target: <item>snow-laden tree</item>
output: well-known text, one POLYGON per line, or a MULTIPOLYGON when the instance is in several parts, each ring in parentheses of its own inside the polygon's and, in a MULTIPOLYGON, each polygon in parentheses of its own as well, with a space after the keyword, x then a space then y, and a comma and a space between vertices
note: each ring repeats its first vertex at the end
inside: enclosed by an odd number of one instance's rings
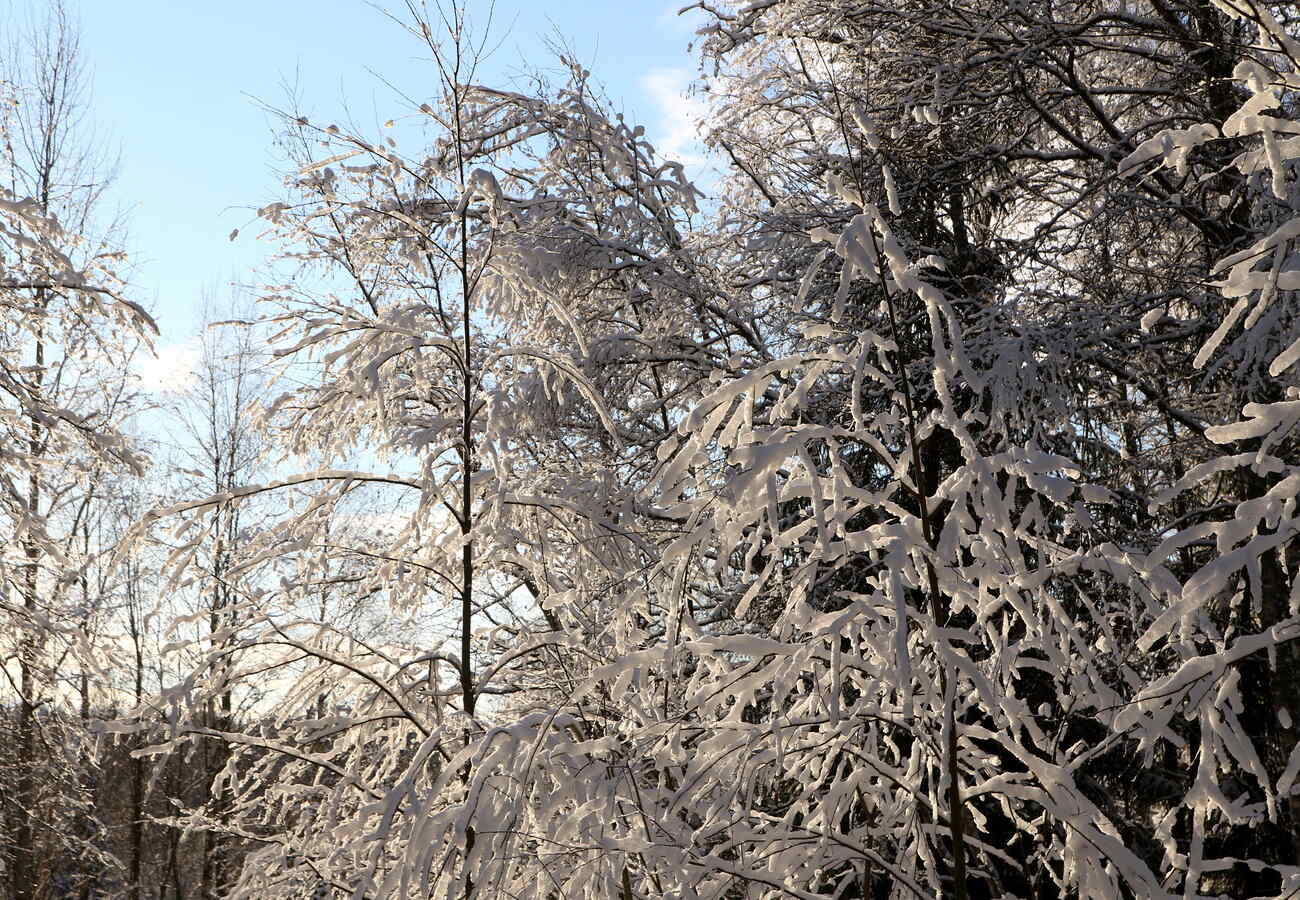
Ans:
MULTIPOLYGON (((754 53, 776 67, 746 101, 756 117, 794 109, 754 145, 794 158, 787 170, 736 162, 747 191, 728 210, 743 226, 733 245, 748 303, 793 305, 786 356, 731 375, 685 419, 646 502, 687 530, 651 573, 658 606, 677 611, 667 632, 639 630, 641 611, 627 603, 618 662, 591 672, 585 691, 622 709, 613 729, 584 733, 580 704, 499 732, 499 751, 476 767, 485 793, 514 798, 518 854, 488 872, 545 896, 1192 896, 1288 896, 1297 886, 1290 706, 1294 579, 1289 402, 1297 316, 1291 282, 1289 137, 1294 38, 1262 7, 1205 7, 1197 28, 1219 29, 1230 64, 1208 88, 1229 101, 1183 120, 1112 101, 1131 121, 1096 154, 1055 128, 1028 157, 1037 187, 1001 200, 1011 212, 986 228, 996 246, 1031 242, 1025 257, 963 271, 958 197, 930 217, 909 208, 892 172, 890 152, 907 130, 878 122, 850 96, 824 45, 845 44, 845 26, 754 53), (733 622, 699 624, 691 614, 708 581, 712 595, 732 593, 733 622), (1268 438, 1270 453, 1223 456, 1223 442, 1268 438), (1102 224, 1134 242, 1079 240, 1102 224), (810 131, 803 147, 780 141, 803 125, 810 131)), ((1077 124, 1105 135, 1111 99, 1160 93, 1128 84, 1021 92, 1024 101, 1074 106, 1077 124)), ((1135 53, 1094 33, 1127 13, 1117 10, 1046 29, 1024 52, 1058 53, 1048 38, 1063 28, 1083 47, 1135 53)), ((773 33, 780 40, 807 24, 808 4, 750 4, 741 18, 794 9, 773 33)), ((908 113, 942 147, 944 119, 933 109, 908 113)))
POLYGON ((390 141, 298 120, 295 195, 261 211, 299 268, 268 296, 288 389, 265 418, 287 456, 322 466, 178 507, 181 574, 218 508, 255 493, 285 497, 284 522, 245 542, 238 621, 192 677, 166 693, 174 742, 218 740, 235 750, 219 781, 229 818, 193 814, 188 824, 229 830, 256 845, 236 892, 241 896, 680 898, 1292 896, 1298 889, 1295 708, 1297 387, 1295 26, 1280 7, 1224 2, 930 4, 768 0, 709 11, 713 142, 735 164, 706 225, 681 167, 658 162, 642 133, 602 111, 579 68, 563 86, 501 92, 476 85, 462 11, 411 20, 442 75, 443 97, 420 108, 432 142, 410 157, 390 141), (216 730, 193 715, 216 696, 265 683, 274 676, 261 717, 216 730), (354 619, 311 605, 327 589, 354 599, 354 619))
MULTIPOLYGON (((754 355, 767 351, 689 244, 697 194, 677 164, 660 162, 642 132, 606 112, 576 65, 558 87, 539 82, 529 94, 480 87, 462 11, 432 21, 416 11, 410 29, 429 49, 443 92, 413 114, 430 137, 415 156, 401 152, 407 123, 376 139, 295 117, 285 141, 297 155, 290 196, 261 210, 271 235, 285 246, 284 281, 262 297, 285 392, 263 413, 283 477, 264 485, 246 485, 164 511, 160 523, 177 527, 171 571, 186 580, 224 510, 254 495, 278 498, 286 515, 264 532, 244 534, 225 581, 239 587, 225 632, 193 642, 198 670, 160 700, 173 722, 167 750, 200 741, 218 741, 233 751, 213 790, 224 813, 196 810, 185 824, 227 832, 254 845, 236 892, 239 896, 304 896, 321 884, 360 894, 396 891, 419 871, 448 891, 486 891, 499 877, 480 869, 506 854, 517 809, 510 796, 481 795, 499 770, 490 760, 497 723, 569 706, 588 671, 613 660, 619 644, 609 632, 630 594, 648 598, 647 577, 679 522, 636 499, 683 410, 744 341, 754 355), (198 712, 217 698, 264 687, 269 699, 249 718, 213 727, 198 712)), ((592 733, 622 712, 608 701, 591 709, 592 733)), ((666 610, 647 608, 645 627, 663 633, 666 610)))
POLYGON ((5 848, 15 897, 35 897, 44 860, 85 855, 99 868, 108 865, 86 841, 98 837, 80 774, 87 746, 75 715, 89 697, 87 683, 104 675, 111 653, 94 645, 94 629, 105 613, 99 593, 88 590, 97 579, 103 547, 87 545, 103 499, 119 474, 139 474, 143 461, 112 421, 124 402, 124 385, 99 385, 83 367, 84 354, 120 367, 153 327, 147 315, 119 295, 108 261, 96 260, 89 269, 73 268, 66 253, 77 238, 62 231, 34 199, 0 195, 0 342, 0 429, 6 449, 0 464, 0 512, 4 551, 0 563, 0 608, 4 614, 0 653, 3 658, 6 747, 5 814, 15 826, 5 848), (34 809, 46 823, 37 832, 34 809))
POLYGON ((109 654, 94 638, 106 611, 99 585, 101 549, 90 541, 117 475, 139 471, 141 459, 116 430, 130 395, 125 363, 153 328, 148 316, 121 296, 120 255, 100 230, 105 223, 96 204, 112 175, 97 141, 84 129, 88 86, 75 25, 61 4, 54 4, 8 32, 0 56, 0 179, 0 539, 0 811, 4 824, 0 855, 5 895, 27 900, 57 889, 81 889, 86 871, 112 872, 116 867, 93 802, 94 755, 83 728, 90 693, 108 663, 109 654))
MULTIPOLYGON (((1174 27, 1127 11, 1040 5, 985 20, 964 7, 951 22, 930 7, 771 3, 719 17, 717 50, 753 44, 732 113, 766 121, 747 160, 724 126, 714 137, 738 159, 736 216, 804 264, 805 280, 758 254, 748 261, 766 287, 806 311, 805 341, 782 372, 749 373, 758 408, 785 401, 752 450, 724 392, 689 424, 697 455, 712 427, 738 467, 688 491, 711 498, 712 535, 747 556, 743 571, 757 571, 749 618, 794 637, 765 665, 749 683, 782 693, 775 673, 813 633, 801 617, 840 612, 840 628, 859 621, 845 602, 869 600, 898 576, 918 607, 971 659, 997 669, 959 679, 957 727, 945 730, 940 707, 919 727, 906 715, 892 727, 932 741, 931 768, 899 788, 937 798, 932 821, 917 826, 941 851, 899 843, 902 825, 877 831, 869 799, 838 808, 839 828, 889 837, 830 859, 811 847, 830 838, 805 828, 835 784, 825 773, 826 729, 807 728, 815 772, 779 806, 788 841, 809 853, 803 889, 820 885, 857 853, 897 862, 937 860, 921 890, 966 890, 942 821, 954 732, 963 777, 972 893, 1066 891, 1107 896, 1179 889, 1188 852, 1256 859, 1253 864, 1193 863, 1207 878, 1187 889, 1285 896, 1296 826, 1272 799, 1290 788, 1285 599, 1292 579, 1286 531, 1253 544, 1271 483, 1221 477, 1201 492, 1175 490, 1223 469, 1215 422, 1234 421, 1241 406, 1283 396, 1290 382, 1276 354, 1294 338, 1294 299, 1283 292, 1289 245, 1272 254, 1274 293, 1265 272, 1223 292, 1214 287, 1216 259, 1246 271, 1278 242, 1254 242, 1288 219, 1251 167, 1285 156, 1290 124, 1260 113, 1287 105, 1287 91, 1209 78, 1209 93, 1230 101, 1182 120, 1172 99, 1160 119, 1131 97, 1182 96, 1143 82, 1104 56, 1143 53, 1172 68, 1180 47, 1174 27), (964 80, 975 67, 1016 66, 1091 54, 1088 82, 1040 90, 993 92, 964 80), (1226 735, 1217 763, 1238 809, 1211 816, 1200 771, 1177 749, 1226 735), (996 98, 1026 102, 1030 111, 1002 120, 1019 142, 963 149, 977 113, 996 98), (984 153, 1005 180, 973 230, 961 210, 980 179, 955 176, 984 153), (868 67, 927 59, 914 45, 926 32, 947 45, 933 56, 934 80, 883 79, 868 67), (1210 694, 1215 713, 1183 707, 1198 666, 1259 688, 1210 694), (915 515, 908 549, 929 559, 906 566, 881 560, 888 542, 856 533, 908 522, 915 515), (1162 716, 1183 708, 1192 724, 1155 739, 1131 711, 1168 689, 1162 716), (764 463, 772 473, 769 538, 755 507, 733 521, 733 498, 763 483, 764 463), (1207 634, 1175 647, 1157 640, 1173 609, 1194 610, 1207 634), (1140 28, 1163 46, 1105 40, 1088 28, 1140 28), (822 286, 813 254, 834 239, 838 281, 822 286), (1206 659, 1214 635, 1251 635, 1227 658, 1206 659), (1014 59, 992 52, 953 52, 972 39, 1021 48, 1014 59), (1256 752, 1265 781, 1254 795, 1236 789, 1256 752), (1216 345, 1252 307, 1259 311, 1214 365, 1216 345), (924 150, 909 197, 897 167, 924 150), (907 41, 887 39, 867 24, 877 13, 907 41), (777 575, 803 577, 790 586, 763 590, 760 580, 777 575), (1034 756, 1074 778, 1041 779, 1034 756), (1134 242, 1086 240, 1100 226, 1134 242), (782 543, 785 516, 808 533, 782 543), (1051 730, 1035 735, 1017 707, 1051 730), (845 498, 871 491, 858 512, 845 498), (997 779, 1014 779, 1011 804, 997 779), (838 537, 834 511, 851 518, 838 537), (761 447, 785 439, 769 458, 761 447), (1206 538, 1233 535, 1219 548, 1206 538)), ((1287 31, 1260 8, 1204 7, 1195 27, 1233 38, 1203 42, 1184 68, 1221 51, 1237 76, 1290 70, 1287 31)), ((833 658, 863 644, 839 634, 820 648, 830 686, 850 679, 833 658)), ((880 665, 864 667, 894 690, 899 711, 915 700, 904 669, 880 665)), ((917 739, 893 736, 881 755, 913 773, 917 739)), ((752 702, 729 686, 723 702, 741 720, 773 710, 752 702)), ((824 679, 806 662, 784 678, 810 692, 824 679)), ((855 876, 901 892, 897 872, 855 876)), ((860 763, 842 762, 845 784, 866 777, 860 763)), ((1278 186, 1292 176, 1276 161, 1278 186)))
POLYGON ((89 588, 102 548, 89 546, 87 537, 105 487, 116 473, 138 473, 143 461, 116 427, 130 391, 122 375, 132 352, 146 344, 154 325, 146 313, 124 297, 116 274, 121 255, 86 231, 101 182, 71 130, 85 91, 74 31, 59 8, 49 22, 32 30, 32 56, 6 56, 24 80, 5 84, 0 161, 9 188, 0 188, 0 445, 0 622, 0 701, 4 710, 3 812, 6 824, 3 857, 6 886, 18 900, 39 896, 63 859, 84 859, 100 869, 110 869, 84 783, 87 748, 75 716, 78 693, 84 710, 89 676, 101 673, 108 657, 93 646, 92 629, 103 609, 89 588), (75 227, 61 227, 56 213, 76 219, 75 227))

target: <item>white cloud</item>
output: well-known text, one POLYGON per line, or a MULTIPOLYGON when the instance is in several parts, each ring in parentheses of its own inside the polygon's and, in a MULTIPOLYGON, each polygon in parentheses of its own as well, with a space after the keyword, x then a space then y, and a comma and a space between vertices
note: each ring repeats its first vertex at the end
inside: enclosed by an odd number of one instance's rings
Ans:
POLYGON ((641 88, 653 102, 658 114, 657 122, 646 130, 660 157, 675 160, 689 166, 700 166, 706 163, 698 132, 698 123, 706 117, 708 105, 697 97, 688 96, 686 91, 692 80, 691 72, 684 68, 654 68, 640 79, 641 88))
POLYGON ((186 390, 195 383, 196 371, 202 355, 200 340, 196 337, 182 342, 163 344, 156 348, 156 356, 143 351, 132 364, 133 373, 139 378, 143 389, 151 393, 176 393, 186 390))

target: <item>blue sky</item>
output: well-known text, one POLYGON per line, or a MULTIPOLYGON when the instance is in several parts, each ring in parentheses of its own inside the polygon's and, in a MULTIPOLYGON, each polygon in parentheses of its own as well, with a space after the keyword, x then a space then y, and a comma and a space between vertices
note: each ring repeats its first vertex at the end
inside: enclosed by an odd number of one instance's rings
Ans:
MULTIPOLYGON (((419 44, 380 11, 401 12, 402 4, 393 0, 374 5, 358 0, 80 0, 83 50, 94 74, 95 122, 121 149, 122 167, 113 199, 127 209, 136 295, 156 311, 162 331, 159 365, 149 367, 152 380, 186 365, 197 329, 199 296, 205 287, 221 292, 231 280, 244 280, 271 249, 255 240, 256 227, 231 243, 229 231, 250 224, 253 210, 279 196, 278 164, 272 143, 274 121, 257 103, 287 106, 287 85, 295 85, 304 110, 316 121, 341 119, 345 104, 358 123, 380 122, 408 111, 379 76, 418 100, 432 93, 432 81, 419 44)), ((575 3, 498 0, 492 31, 500 40, 479 81, 499 83, 528 68, 547 67, 553 58, 544 39, 560 33, 606 88, 615 105, 646 128, 662 152, 690 153, 693 107, 679 96, 695 69, 688 48, 697 19, 675 15, 680 2, 657 0, 575 3)), ((485 22, 488 3, 469 0, 473 21, 485 22)))

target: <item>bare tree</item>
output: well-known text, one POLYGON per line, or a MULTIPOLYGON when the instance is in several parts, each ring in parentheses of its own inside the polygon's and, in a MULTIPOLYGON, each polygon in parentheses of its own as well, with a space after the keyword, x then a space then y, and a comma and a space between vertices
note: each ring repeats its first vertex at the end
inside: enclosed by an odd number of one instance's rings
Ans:
MULTIPOLYGON (((190 497, 197 492, 228 496, 241 486, 256 480, 265 463, 265 437, 258 420, 260 410, 268 402, 265 353, 260 348, 260 331, 246 325, 253 315, 247 296, 237 290, 221 304, 207 293, 201 303, 206 326, 199 339, 199 357, 189 386, 172 405, 172 415, 181 423, 174 451, 180 464, 181 490, 190 497)), ((203 715, 206 726, 219 732, 233 727, 237 710, 229 668, 236 660, 228 653, 238 631, 240 599, 245 584, 237 568, 248 530, 256 527, 248 504, 231 499, 216 505, 204 547, 195 561, 201 575, 196 584, 198 608, 206 613, 207 653, 220 660, 217 678, 222 684, 209 699, 203 715)), ((227 847, 230 841, 217 830, 204 832, 200 896, 216 898, 233 875, 227 847)), ((220 823, 225 817, 223 798, 212 791, 213 781, 229 756, 218 742, 204 741, 195 748, 208 815, 220 823)))

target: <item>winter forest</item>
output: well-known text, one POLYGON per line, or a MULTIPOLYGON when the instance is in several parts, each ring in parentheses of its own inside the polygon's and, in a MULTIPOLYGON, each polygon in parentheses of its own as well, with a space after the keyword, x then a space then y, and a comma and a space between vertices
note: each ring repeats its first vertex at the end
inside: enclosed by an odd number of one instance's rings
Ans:
POLYGON ((132 281, 130 229, 111 215, 112 159, 78 128, 88 110, 111 124, 112 98, 92 94, 74 8, 33 0, 39 13, 0 43, 0 898, 164 900, 1045 900, 1059 898, 1300 898, 1300 10, 1287 0, 714 0, 690 7, 708 175, 660 152, 581 61, 560 49, 503 84, 481 76, 507 13, 478 0, 402 1, 384 9, 396 51, 427 60, 427 82, 391 85, 383 127, 353 127, 279 107, 267 139, 286 159, 275 196, 230 198, 259 208, 245 234, 266 256, 232 301, 210 301, 197 379, 163 403, 130 375, 158 342, 153 308, 132 281))

